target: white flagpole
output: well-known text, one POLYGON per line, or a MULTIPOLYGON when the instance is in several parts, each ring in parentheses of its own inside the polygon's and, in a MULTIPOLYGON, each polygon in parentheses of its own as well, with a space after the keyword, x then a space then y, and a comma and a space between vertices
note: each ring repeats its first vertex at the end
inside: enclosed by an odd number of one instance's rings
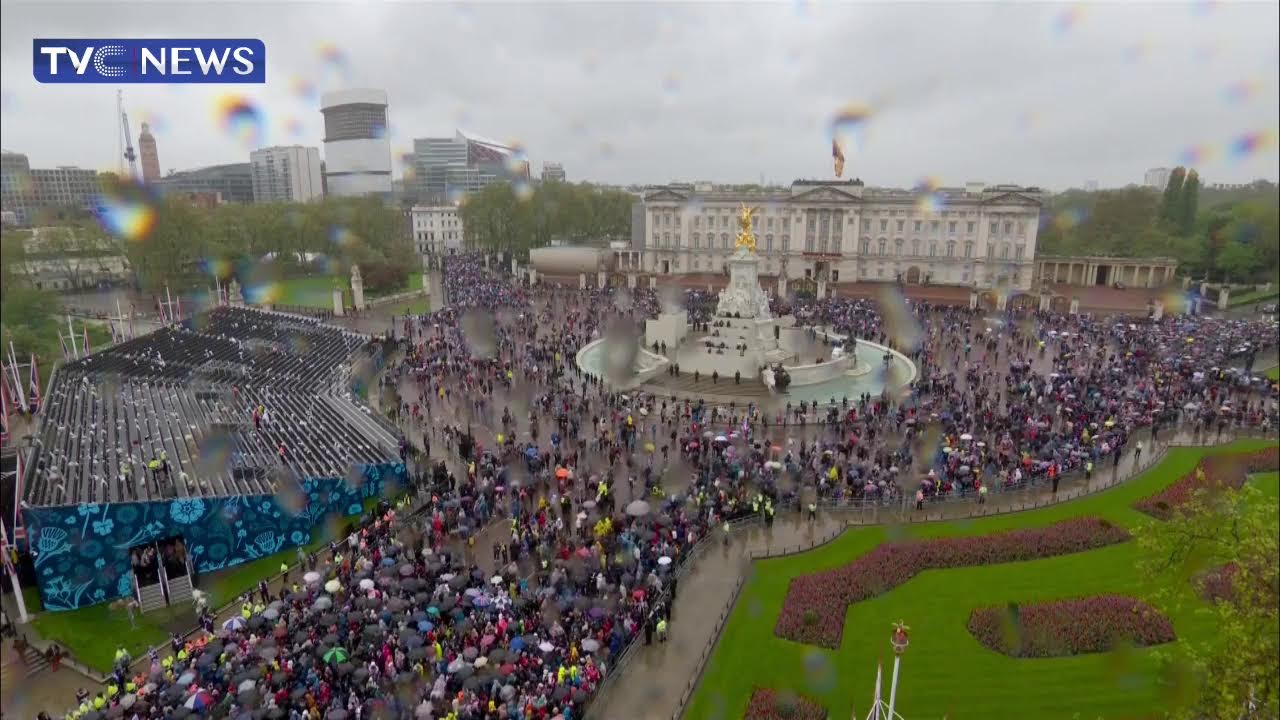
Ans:
POLYGON ((880 716, 880 708, 882 704, 882 664, 878 663, 874 694, 873 709, 872 720, 879 720, 880 716))
POLYGON ((16 360, 16 354, 12 340, 9 341, 10 364, 10 370, 14 380, 15 388, 21 407, 25 410, 27 406, 25 395, 24 384, 21 377, 16 360))
POLYGON ((29 618, 26 607, 19 578, 10 556, 10 545, 6 529, 0 522, 0 548, 4 553, 3 564, 9 575, 19 613, 19 621, 24 624, 28 622, 29 618))
POLYGON ((896 698, 896 693, 898 685, 900 661, 900 655, 895 655, 891 684, 887 717, 890 720, 894 717, 896 698))
POLYGON ((76 345, 74 329, 71 317, 68 313, 66 317, 68 325, 68 332, 71 344, 72 356, 77 359, 79 359, 79 352, 76 345))

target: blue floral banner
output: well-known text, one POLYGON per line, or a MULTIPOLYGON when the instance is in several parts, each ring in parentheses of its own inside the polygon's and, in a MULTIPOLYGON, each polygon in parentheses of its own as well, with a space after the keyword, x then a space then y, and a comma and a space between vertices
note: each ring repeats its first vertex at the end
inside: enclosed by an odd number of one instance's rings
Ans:
POLYGON ((382 495, 385 488, 406 483, 406 467, 401 463, 363 466, 359 485, 340 478, 315 478, 301 482, 306 504, 292 509, 275 496, 243 496, 212 498, 181 498, 163 502, 96 504, 23 509, 24 518, 31 542, 42 602, 46 610, 71 610, 133 594, 130 548, 152 541, 182 536, 193 564, 202 573, 213 572, 311 542, 316 527, 334 516, 344 517, 362 513, 364 500, 382 495))

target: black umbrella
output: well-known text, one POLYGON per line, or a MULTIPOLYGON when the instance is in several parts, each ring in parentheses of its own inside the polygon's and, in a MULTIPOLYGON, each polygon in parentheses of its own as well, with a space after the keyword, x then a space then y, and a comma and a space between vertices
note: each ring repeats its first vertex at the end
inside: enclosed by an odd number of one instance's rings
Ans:
POLYGON ((174 709, 170 715, 171 718, 175 718, 179 720, 186 718, 192 715, 192 711, 184 705, 174 709))
POLYGON ((384 631, 379 625, 373 624, 364 626, 363 633, 366 637, 373 638, 381 636, 384 631))
POLYGON ((346 720, 349 716, 348 712, 345 709, 337 708, 332 710, 325 716, 327 720, 346 720))
POLYGON ((339 639, 336 633, 330 633, 323 638, 322 643, 329 645, 336 645, 339 639))
POLYGON ((335 669, 341 675, 345 675, 351 673, 354 669, 354 665, 348 662, 344 662, 337 665, 335 669))
POLYGON ((505 650, 498 648, 489 652, 487 656, 490 663, 500 663, 506 656, 505 650))
POLYGON ((267 710, 265 717, 271 720, 278 720, 286 716, 286 712, 282 707, 277 706, 267 710))
POLYGON ((473 676, 471 677, 465 678, 462 685, 464 689, 471 690, 475 690, 480 687, 480 681, 478 677, 473 676))
POLYGON ((464 664, 455 674, 456 677, 460 679, 465 679, 471 677, 476 672, 473 666, 464 664))
POLYGON ((360 667, 355 670, 353 674, 353 678, 357 681, 362 681, 369 677, 369 671, 364 667, 360 667))
POLYGON ((557 701, 562 701, 569 696, 569 691, 568 687, 564 685, 560 685, 553 693, 553 698, 557 701))
POLYGON ((468 579, 466 577, 459 575, 450 580, 448 584, 452 589, 459 590, 466 587, 468 583, 468 579))
POLYGON ((412 648, 408 651, 407 656, 410 660, 420 660, 425 658, 427 653, 426 648, 422 646, 412 648))

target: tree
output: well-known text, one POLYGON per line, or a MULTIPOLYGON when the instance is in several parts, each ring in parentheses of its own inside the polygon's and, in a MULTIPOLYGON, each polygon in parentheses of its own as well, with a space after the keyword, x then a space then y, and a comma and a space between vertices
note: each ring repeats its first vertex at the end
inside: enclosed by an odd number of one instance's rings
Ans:
POLYGON ((1180 165, 1171 172, 1161 200, 1159 215, 1163 222, 1172 227, 1177 227, 1180 213, 1180 204, 1183 184, 1186 176, 1186 169, 1180 165))
POLYGON ((1191 233, 1195 225, 1197 213, 1200 183, 1197 172, 1192 168, 1188 173, 1181 189, 1177 211, 1177 225, 1179 234, 1185 236, 1191 233))
POLYGON ((1249 279, 1257 270, 1259 265, 1257 253, 1253 247, 1235 240, 1229 240, 1218 254, 1216 258, 1216 267, 1223 273, 1225 281, 1233 281, 1237 282, 1249 279))
POLYGON ((1229 219, 1226 223, 1223 232, 1226 238, 1252 248, 1256 254, 1258 266, 1256 270, 1262 271, 1273 278, 1280 263, 1280 210, 1275 203, 1264 201, 1249 201, 1238 203, 1230 208, 1229 219))
POLYGON ((1189 720, 1203 718, 1274 718, 1280 715, 1280 680, 1277 676, 1276 659, 1280 650, 1280 629, 1277 608, 1280 603, 1280 579, 1277 574, 1280 519, 1276 503, 1257 488, 1247 483, 1243 489, 1202 490, 1168 522, 1151 521, 1135 530, 1142 557, 1138 568, 1159 590, 1161 603, 1174 609, 1203 603, 1198 592, 1189 591, 1188 582, 1199 587, 1203 571, 1216 571, 1229 580, 1229 593, 1206 611, 1214 615, 1213 632, 1201 637, 1185 638, 1162 654, 1170 674, 1194 678, 1193 701, 1170 712, 1171 717, 1189 720))

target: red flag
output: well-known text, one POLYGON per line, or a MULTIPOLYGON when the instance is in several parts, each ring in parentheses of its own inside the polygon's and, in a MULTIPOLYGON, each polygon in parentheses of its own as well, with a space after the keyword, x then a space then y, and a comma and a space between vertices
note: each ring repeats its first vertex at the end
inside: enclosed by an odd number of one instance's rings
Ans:
POLYGON ((833 139, 832 144, 832 155, 834 162, 834 169, 836 177, 842 177, 845 161, 845 157, 837 139, 833 139))

